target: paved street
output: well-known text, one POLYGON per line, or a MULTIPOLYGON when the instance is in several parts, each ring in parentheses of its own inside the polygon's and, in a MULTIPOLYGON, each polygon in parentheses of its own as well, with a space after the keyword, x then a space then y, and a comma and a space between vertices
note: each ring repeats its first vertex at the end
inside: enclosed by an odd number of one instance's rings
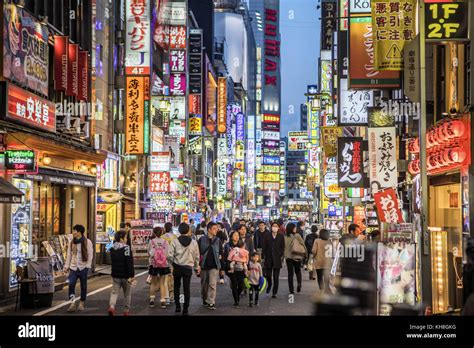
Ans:
MULTIPOLYGON (((294 294, 294 301, 290 301, 289 294, 286 267, 281 272, 278 297, 274 299, 268 294, 261 294, 258 307, 248 307, 248 297, 242 298, 240 308, 232 308, 233 300, 228 278, 226 276, 224 285, 218 285, 216 305, 217 309, 212 311, 202 306, 202 301, 200 295, 200 279, 193 275, 191 286, 191 304, 189 310, 189 315, 215 315, 219 316, 232 315, 311 315, 313 311, 311 298, 318 289, 316 281, 308 281, 308 272, 303 271, 303 282, 301 294, 294 294)), ((97 277, 91 278, 88 284, 88 297, 85 310, 79 315, 107 315, 108 302, 111 289, 111 276, 104 275, 97 277)), ((148 306, 148 291, 149 287, 146 283, 147 274, 145 270, 137 269, 137 285, 133 290, 131 315, 174 315, 174 304, 165 309, 160 308, 159 301, 153 309, 148 306)), ((78 315, 78 313, 71 314, 67 312, 68 305, 64 302, 67 298, 67 286, 62 290, 54 294, 53 307, 33 310, 20 310, 14 313, 14 305, 0 309, 0 315, 78 315)), ((121 313, 123 302, 123 296, 121 295, 117 304, 117 314, 121 313)), ((76 295, 79 295, 79 282, 76 295)), ((156 296, 159 300, 159 292, 156 296)))

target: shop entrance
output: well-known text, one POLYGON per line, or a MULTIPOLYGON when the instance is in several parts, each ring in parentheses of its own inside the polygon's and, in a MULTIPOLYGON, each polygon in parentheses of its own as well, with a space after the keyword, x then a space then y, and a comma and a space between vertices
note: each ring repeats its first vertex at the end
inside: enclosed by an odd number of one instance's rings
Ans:
MULTIPOLYGON (((448 277, 447 282, 448 292, 446 309, 459 309, 462 305, 462 222, 462 190, 460 180, 458 182, 459 175, 451 175, 432 179, 430 183, 429 198, 429 205, 430 209, 429 220, 429 226, 446 232, 446 248, 442 252, 446 262, 447 272, 443 275, 448 277)), ((437 280, 434 280, 433 287, 438 287, 437 280)), ((431 250, 431 254, 435 256, 435 250, 431 250)))

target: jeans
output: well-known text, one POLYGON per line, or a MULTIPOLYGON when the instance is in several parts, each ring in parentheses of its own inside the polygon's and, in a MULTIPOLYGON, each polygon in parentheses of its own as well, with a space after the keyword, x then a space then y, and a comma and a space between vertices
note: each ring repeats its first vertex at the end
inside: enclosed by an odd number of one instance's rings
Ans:
POLYGON ((294 293, 294 289, 293 278, 294 274, 296 274, 297 282, 297 286, 301 286, 302 282, 301 267, 301 263, 300 261, 296 261, 292 259, 286 259, 286 262, 288 270, 288 281, 289 289, 290 293, 294 293))
POLYGON ((275 295, 277 294, 279 285, 279 279, 280 269, 265 268, 265 274, 264 272, 268 284, 267 293, 269 293, 273 284, 273 290, 272 294, 275 295), (272 274, 273 276, 273 283, 272 280, 272 274))
POLYGON ((235 271, 231 273, 229 273, 229 277, 231 282, 232 293, 234 300, 235 303, 238 303, 240 299, 240 296, 244 288, 244 282, 245 276, 244 271, 235 271))
POLYGON ((181 305, 180 297, 181 279, 182 279, 184 295, 184 301, 183 310, 187 311, 189 306, 190 300, 190 286, 192 274, 192 269, 174 264, 173 267, 174 291, 174 295, 176 307, 179 308, 181 305))
POLYGON ((174 284, 173 273, 166 275, 167 287, 166 299, 170 299, 173 300, 174 298, 174 284))
POLYGON ((202 299, 209 304, 214 305, 216 296, 217 289, 217 285, 219 274, 219 269, 211 269, 209 270, 201 270, 201 289, 202 299))
POLYGON ((254 293, 255 295, 255 304, 259 303, 258 302, 259 292, 259 285, 255 285, 251 284, 250 286, 249 295, 249 303, 251 304, 253 301, 254 293))
POLYGON ((328 291, 329 289, 329 278, 326 270, 324 269, 316 269, 318 283, 321 291, 328 291))
POLYGON ((75 289, 77 282, 78 278, 80 282, 80 288, 81 294, 80 301, 86 301, 87 293, 87 284, 88 268, 85 268, 82 270, 77 269, 76 271, 70 269, 69 278, 68 276, 69 284, 69 299, 74 299, 75 297, 75 289))
POLYGON ((120 289, 123 289, 124 295, 124 311, 127 312, 130 310, 131 300, 131 287, 129 283, 128 284, 128 279, 114 278, 113 277, 113 282, 112 291, 110 297, 109 306, 115 308, 115 307, 119 293, 120 293, 120 289))
POLYGON ((155 276, 152 276, 151 279, 150 293, 149 293, 151 301, 155 299, 155 294, 158 289, 160 290, 161 302, 165 302, 169 295, 168 291, 168 283, 169 275, 159 275, 155 276))

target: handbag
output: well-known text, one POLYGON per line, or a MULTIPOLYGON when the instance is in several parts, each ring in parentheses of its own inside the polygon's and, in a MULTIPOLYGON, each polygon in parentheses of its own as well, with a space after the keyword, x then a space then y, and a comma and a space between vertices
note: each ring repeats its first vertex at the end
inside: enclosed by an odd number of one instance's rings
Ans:
POLYGON ((293 259, 298 260, 302 260, 306 252, 304 245, 299 241, 298 241, 296 237, 295 237, 291 243, 290 247, 290 251, 293 259))
POLYGON ((314 270, 314 266, 313 261, 314 263, 314 258, 312 254, 311 254, 308 261, 307 265, 307 269, 309 272, 313 272, 314 270))

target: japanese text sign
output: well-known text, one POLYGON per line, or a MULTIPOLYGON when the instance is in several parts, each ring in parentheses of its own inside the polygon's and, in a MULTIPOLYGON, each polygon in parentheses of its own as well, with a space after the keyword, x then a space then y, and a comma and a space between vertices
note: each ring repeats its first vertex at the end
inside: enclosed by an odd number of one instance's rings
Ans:
POLYGON ((376 192, 382 188, 390 188, 396 186, 398 177, 396 151, 396 133, 394 127, 383 127, 381 128, 369 128, 369 134, 368 138, 369 144, 369 170, 372 192, 376 192))
POLYGON ((398 223, 403 222, 403 218, 402 213, 400 209, 396 191, 392 188, 382 191, 380 191, 374 194, 374 198, 375 202, 377 208, 378 218, 380 222, 394 223, 398 223))
POLYGON ((340 137, 338 140, 338 163, 337 167, 338 171, 338 187, 364 187, 363 157, 362 154, 362 137, 340 137))

